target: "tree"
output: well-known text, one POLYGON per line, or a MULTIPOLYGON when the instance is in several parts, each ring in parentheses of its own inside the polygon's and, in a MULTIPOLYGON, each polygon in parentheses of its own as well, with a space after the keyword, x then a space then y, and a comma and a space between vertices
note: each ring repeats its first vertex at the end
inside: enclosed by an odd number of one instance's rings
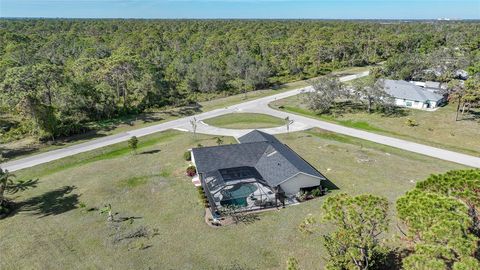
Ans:
POLYGON ((413 253, 404 259, 404 268, 408 270, 427 269, 448 269, 447 265, 453 265, 454 269, 456 264, 471 260, 478 247, 477 244, 478 238, 469 231, 472 225, 472 220, 468 214, 468 208, 461 202, 454 198, 417 189, 415 189, 397 200, 397 212, 399 218, 407 228, 405 235, 405 241, 413 246, 413 253))
POLYGON ((192 128, 193 134, 194 139, 196 139, 197 122, 197 121, 196 117, 194 117, 190 120, 190 124, 192 128))
POLYGON ((138 138, 135 136, 133 136, 129 139, 128 143, 128 147, 132 150, 132 152, 136 153, 136 151, 138 147, 138 138))
POLYGON ((61 67, 55 65, 47 64, 38 64, 33 67, 33 74, 36 79, 37 91, 40 91, 45 98, 44 99, 47 106, 52 107, 54 103, 53 100, 55 94, 59 94, 57 89, 64 83, 63 70, 61 67))
POLYGON ((187 76, 188 84, 191 90, 206 93, 206 92, 213 93, 219 90, 221 90, 225 83, 223 74, 220 68, 216 65, 216 61, 214 59, 206 58, 205 57, 195 62, 189 67, 189 71, 187 76))
POLYGON ((133 100, 141 99, 145 96, 148 89, 142 89, 146 84, 141 80, 146 76, 140 76, 148 74, 148 71, 143 70, 137 58, 135 57, 128 56, 129 52, 121 52, 117 55, 110 57, 105 61, 102 61, 102 67, 99 72, 99 82, 108 85, 112 90, 116 98, 117 103, 121 104, 121 110, 124 112, 128 112, 132 109, 131 106, 133 100))
POLYGON ((249 77, 253 75, 253 70, 252 68, 255 64, 255 59, 245 51, 241 51, 236 55, 232 55, 228 60, 227 65, 229 72, 235 79, 232 80, 231 84, 235 85, 238 89, 243 89, 244 97, 247 98, 247 92, 252 86, 252 79, 249 77))
POLYGON ((355 99, 361 102, 366 104, 368 113, 371 113, 373 107, 387 106, 392 104, 393 100, 391 96, 384 90, 384 84, 383 80, 375 80, 373 76, 369 76, 368 78, 355 80, 353 83, 353 90, 355 99))
POLYGON ((388 202, 385 198, 372 195, 361 195, 353 197, 346 194, 340 194, 327 198, 322 206, 324 213, 324 219, 332 223, 337 230, 334 232, 324 236, 325 246, 330 257, 326 269, 370 269, 376 264, 375 257, 380 253, 381 249, 378 238, 380 234, 386 231, 388 227, 388 202))
POLYGON ((9 170, 3 170, 1 167, 0 169, 0 209, 5 203, 5 193, 9 187, 10 186, 13 184, 13 180, 11 179, 15 176, 8 171, 9 170))
POLYGON ((462 110, 462 115, 464 114, 466 109, 469 110, 472 105, 476 105, 480 104, 480 74, 476 74, 476 75, 471 77, 466 81, 465 82, 465 87, 464 104, 462 110))
POLYGON ((228 71, 234 79, 229 83, 239 89, 243 89, 244 94, 244 98, 247 98, 247 92, 255 89, 259 86, 264 86, 268 84, 267 79, 271 72, 267 65, 258 61, 247 52, 242 50, 237 54, 232 56, 228 59, 227 64, 228 71))
POLYGON ((307 94, 306 99, 309 108, 317 112, 323 113, 324 112, 328 112, 334 103, 337 98, 344 96, 344 85, 340 82, 338 78, 328 77, 321 77, 323 78, 316 79, 311 82, 314 91, 307 94))
POLYGON ((480 170, 456 170, 454 171, 450 171, 444 174, 432 175, 425 180, 417 183, 416 189, 423 191, 430 192, 453 197, 459 200, 468 207, 468 213, 472 220, 472 230, 476 235, 480 237, 480 170))
POLYGON ((449 97, 450 100, 454 100, 458 101, 456 111, 455 121, 458 121, 458 118, 460 109, 465 93, 465 89, 464 82, 459 80, 453 80, 448 83, 448 88, 450 92, 449 97))
POLYGON ((290 118, 288 115, 285 119, 287 129, 287 133, 288 133, 290 129, 290 125, 291 125, 295 122, 293 121, 295 120, 291 119, 290 118))

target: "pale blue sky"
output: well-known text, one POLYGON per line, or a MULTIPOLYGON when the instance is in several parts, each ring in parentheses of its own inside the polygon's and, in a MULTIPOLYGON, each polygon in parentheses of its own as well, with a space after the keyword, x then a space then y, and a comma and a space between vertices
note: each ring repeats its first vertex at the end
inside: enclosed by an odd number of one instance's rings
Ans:
POLYGON ((445 18, 480 19, 480 0, 360 0, 205 0, 0 0, 0 17, 53 17, 76 18, 307 18, 330 19, 426 19, 445 18))

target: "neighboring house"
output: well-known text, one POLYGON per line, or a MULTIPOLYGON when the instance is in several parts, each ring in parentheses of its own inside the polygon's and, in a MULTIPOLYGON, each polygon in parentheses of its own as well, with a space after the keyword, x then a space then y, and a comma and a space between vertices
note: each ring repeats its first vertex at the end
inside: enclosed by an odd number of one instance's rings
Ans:
POLYGON ((271 135, 260 131, 255 130, 237 139, 241 143, 235 144, 196 148, 192 149, 192 161, 195 165, 210 206, 212 213, 219 213, 222 207, 232 205, 246 211, 272 207, 285 203, 285 199, 295 195, 303 189, 310 189, 320 187, 321 181, 326 179, 323 175, 287 146, 271 135))
POLYGON ((433 82, 420 83, 416 82, 411 82, 396 80, 385 80, 385 91, 390 95, 395 98, 395 105, 397 106, 428 110, 429 109, 434 109, 444 104, 446 100, 445 95, 438 93, 442 90, 439 83, 433 82))

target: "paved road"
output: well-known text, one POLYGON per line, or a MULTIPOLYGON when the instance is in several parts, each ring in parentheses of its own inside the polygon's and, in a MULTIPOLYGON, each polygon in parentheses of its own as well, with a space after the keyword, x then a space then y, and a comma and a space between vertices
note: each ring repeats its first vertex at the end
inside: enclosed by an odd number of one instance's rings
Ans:
MULTIPOLYGON (((305 91, 311 91, 311 87, 305 87, 246 102, 229 107, 214 110, 198 114, 196 117, 199 121, 197 132, 216 135, 221 135, 238 137, 250 131, 251 130, 236 130, 219 128, 206 125, 202 120, 221 115, 234 112, 253 112, 269 114, 281 118, 289 117, 296 121, 290 128, 290 132, 302 130, 314 127, 367 140, 386 145, 421 154, 473 167, 480 168, 480 158, 424 145, 355 129, 342 126, 319 120, 275 110, 267 106, 270 102, 295 95, 305 91)), ((193 117, 183 118, 148 127, 138 129, 98 139, 56 150, 8 162, 0 165, 0 167, 13 171, 19 170, 80 153, 110 145, 120 142, 126 141, 132 136, 140 137, 154 133, 170 129, 191 130, 189 122, 193 117)), ((346 76, 341 78, 342 81, 347 81, 368 75, 368 71, 354 75, 346 76)), ((285 133, 286 127, 280 127, 263 130, 272 134, 285 133)))

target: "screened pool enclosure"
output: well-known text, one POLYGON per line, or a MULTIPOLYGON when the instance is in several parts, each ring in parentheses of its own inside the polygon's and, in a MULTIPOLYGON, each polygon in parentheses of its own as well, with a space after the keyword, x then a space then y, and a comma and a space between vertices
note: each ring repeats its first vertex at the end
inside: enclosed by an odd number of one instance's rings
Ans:
POLYGON ((238 167, 218 170, 205 174, 203 178, 204 186, 208 191, 206 193, 212 208, 217 212, 221 212, 224 207, 233 207, 241 211, 255 210, 264 208, 277 206, 279 199, 277 192, 266 183, 256 169, 252 167, 238 167))

